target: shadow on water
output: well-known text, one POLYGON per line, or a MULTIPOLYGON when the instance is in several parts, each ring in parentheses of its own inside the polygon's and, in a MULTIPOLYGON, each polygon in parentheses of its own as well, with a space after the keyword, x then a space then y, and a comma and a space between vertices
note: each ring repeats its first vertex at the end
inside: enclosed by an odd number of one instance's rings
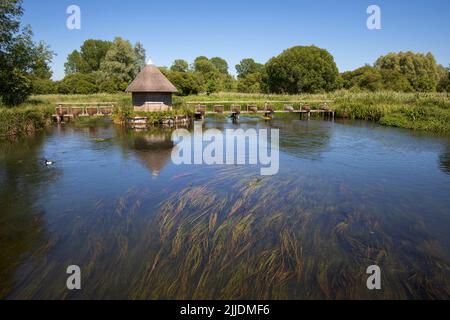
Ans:
MULTIPOLYGON (((448 299, 450 295, 450 217, 448 209, 449 176, 441 172, 436 163, 445 141, 363 123, 301 122, 296 119, 277 119, 268 122, 242 117, 238 125, 221 118, 205 122, 205 128, 280 128, 281 172, 276 176, 261 177, 247 166, 174 166, 169 158, 172 149, 171 130, 157 129, 144 132, 134 132, 110 126, 98 128, 65 128, 55 132, 50 138, 65 161, 59 170, 63 173, 56 186, 52 186, 53 174, 30 163, 28 170, 36 173, 36 180, 28 181, 10 154, 10 166, 2 159, 2 179, 7 187, 1 191, 2 207, 16 194, 29 190, 27 201, 17 207, 6 207, 5 224, 0 224, 0 234, 9 242, 0 266, 1 283, 9 281, 2 295, 11 298, 41 298, 222 299, 448 299), (77 198, 79 203, 61 212, 62 205, 67 206, 67 199, 53 198, 38 210, 47 185, 74 196, 79 184, 89 189, 89 195, 77 198), (65 289, 65 267, 75 263, 82 268, 83 290, 70 292, 65 289), (366 287, 366 267, 378 264, 382 271, 382 291, 369 291, 366 287), (39 218, 35 224, 30 218, 25 225, 17 225, 12 216, 20 211, 39 218), (69 167, 72 153, 79 149, 77 171, 69 167), (16 179, 5 180, 4 171, 16 179), (16 233, 26 240, 15 241, 16 233)), ((32 159, 40 156, 40 147, 27 147, 32 159)))
POLYGON ((33 138, 29 137, 14 141, 0 141, 0 241, 1 245, 0 256, 0 298, 4 298, 14 285, 17 267, 29 256, 41 257, 45 255, 45 245, 48 235, 45 226, 45 209, 39 205, 39 199, 45 195, 46 186, 50 181, 54 181, 59 175, 58 170, 44 166, 45 155, 41 153, 42 146, 45 140, 45 135, 41 134, 33 138))
POLYGON ((442 153, 439 157, 439 161, 441 170, 446 173, 450 175, 450 144, 449 144, 442 153))

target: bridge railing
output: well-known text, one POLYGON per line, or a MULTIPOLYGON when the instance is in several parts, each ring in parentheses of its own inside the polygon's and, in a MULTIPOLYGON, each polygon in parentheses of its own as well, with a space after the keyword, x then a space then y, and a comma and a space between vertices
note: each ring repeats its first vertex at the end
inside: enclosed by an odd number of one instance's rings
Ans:
POLYGON ((280 100, 264 101, 258 100, 260 101, 192 101, 186 102, 187 105, 192 107, 197 113, 231 113, 239 111, 240 112, 254 113, 259 112, 293 112, 326 111, 324 112, 332 111, 329 106, 332 102, 331 100, 312 101, 300 100, 280 100))
POLYGON ((84 116, 107 115, 111 115, 114 111, 116 104, 115 102, 90 102, 86 103, 57 103, 55 110, 55 116, 84 116))

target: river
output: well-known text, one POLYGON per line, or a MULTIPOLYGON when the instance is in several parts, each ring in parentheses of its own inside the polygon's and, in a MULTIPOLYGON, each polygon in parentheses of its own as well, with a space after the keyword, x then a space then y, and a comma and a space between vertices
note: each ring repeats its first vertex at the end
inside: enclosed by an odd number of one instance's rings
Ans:
POLYGON ((171 129, 155 129, 143 132, 127 130, 109 123, 93 126, 60 125, 32 137, 0 142, 0 298, 15 299, 444 299, 450 299, 450 137, 386 127, 363 121, 303 121, 287 114, 270 121, 242 116, 238 125, 226 118, 210 117, 204 123, 204 129, 251 128, 279 128, 279 173, 261 177, 258 165, 175 165, 170 158, 174 146, 171 129), (81 268, 82 290, 66 289, 68 265, 77 265, 81 268), (368 290, 366 268, 375 264, 381 269, 381 290, 368 290), (46 167, 43 159, 51 159, 55 164, 46 167))

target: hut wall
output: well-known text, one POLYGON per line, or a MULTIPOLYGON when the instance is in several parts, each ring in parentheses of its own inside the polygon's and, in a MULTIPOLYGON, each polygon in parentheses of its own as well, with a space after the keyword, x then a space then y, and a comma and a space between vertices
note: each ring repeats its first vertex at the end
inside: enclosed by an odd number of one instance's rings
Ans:
POLYGON ((133 92, 132 95, 133 105, 136 106, 142 106, 147 102, 160 102, 166 105, 171 107, 172 105, 172 94, 170 93, 155 93, 137 92, 133 92))

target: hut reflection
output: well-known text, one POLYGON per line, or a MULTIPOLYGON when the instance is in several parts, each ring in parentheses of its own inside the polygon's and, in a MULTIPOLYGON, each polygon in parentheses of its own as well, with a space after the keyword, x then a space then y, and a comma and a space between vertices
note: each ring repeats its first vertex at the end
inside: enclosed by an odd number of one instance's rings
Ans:
POLYGON ((170 160, 172 151, 174 144, 171 138, 173 129, 154 128, 154 129, 143 131, 134 131, 130 130, 122 131, 122 141, 124 142, 124 146, 133 152, 145 165, 151 172, 153 176, 158 176, 165 166, 170 160))

